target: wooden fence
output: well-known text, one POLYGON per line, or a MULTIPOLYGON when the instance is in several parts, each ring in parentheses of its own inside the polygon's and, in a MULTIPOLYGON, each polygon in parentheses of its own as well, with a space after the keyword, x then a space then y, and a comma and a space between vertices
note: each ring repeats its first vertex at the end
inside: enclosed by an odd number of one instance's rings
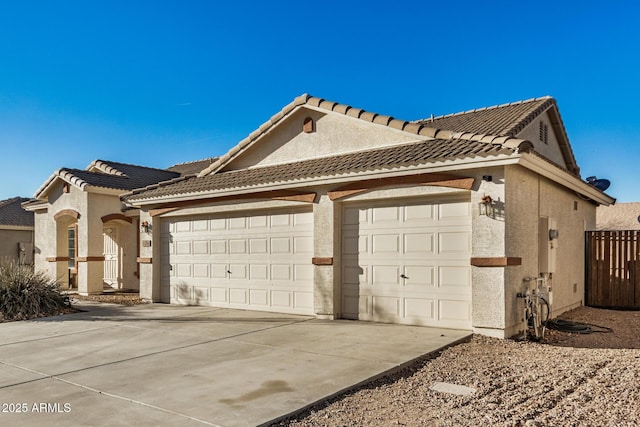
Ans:
POLYGON ((627 309, 640 309, 640 230, 625 230, 621 231, 586 231, 586 305, 595 307, 627 309))

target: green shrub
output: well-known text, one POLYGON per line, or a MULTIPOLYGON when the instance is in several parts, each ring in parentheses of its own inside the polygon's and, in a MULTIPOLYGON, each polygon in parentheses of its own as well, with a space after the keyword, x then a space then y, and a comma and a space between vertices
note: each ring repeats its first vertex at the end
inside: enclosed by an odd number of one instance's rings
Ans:
POLYGON ((35 272, 32 266, 19 265, 15 263, 2 263, 0 267, 0 321, 22 320, 59 314, 66 306, 65 297, 60 293, 58 284, 41 272, 35 272))

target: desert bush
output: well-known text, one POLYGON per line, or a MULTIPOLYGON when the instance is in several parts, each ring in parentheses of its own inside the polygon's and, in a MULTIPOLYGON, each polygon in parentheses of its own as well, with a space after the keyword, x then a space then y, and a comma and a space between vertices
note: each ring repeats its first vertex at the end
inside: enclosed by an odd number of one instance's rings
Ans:
POLYGON ((44 273, 34 271, 33 267, 14 263, 1 263, 0 268, 0 321, 22 320, 59 314, 66 306, 65 298, 60 292, 58 284, 44 273))

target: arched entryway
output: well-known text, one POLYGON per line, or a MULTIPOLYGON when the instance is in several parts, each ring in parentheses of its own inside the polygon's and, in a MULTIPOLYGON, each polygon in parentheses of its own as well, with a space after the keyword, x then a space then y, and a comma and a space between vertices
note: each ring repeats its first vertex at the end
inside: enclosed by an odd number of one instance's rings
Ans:
POLYGON ((56 231, 56 256, 48 261, 55 263, 55 273, 56 279, 63 287, 72 288, 77 288, 78 260, 77 261, 78 249, 78 220, 81 216, 77 211, 69 209, 65 209, 54 215, 56 231))

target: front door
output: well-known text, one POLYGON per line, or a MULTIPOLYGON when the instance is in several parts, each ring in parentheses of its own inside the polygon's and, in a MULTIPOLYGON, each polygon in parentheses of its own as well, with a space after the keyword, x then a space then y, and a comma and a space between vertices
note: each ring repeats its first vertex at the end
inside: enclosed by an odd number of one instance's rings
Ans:
POLYGON ((120 288, 120 282, 121 272, 119 258, 118 229, 114 224, 113 226, 106 226, 103 228, 104 242, 104 271, 103 280, 104 284, 113 288, 120 288))

